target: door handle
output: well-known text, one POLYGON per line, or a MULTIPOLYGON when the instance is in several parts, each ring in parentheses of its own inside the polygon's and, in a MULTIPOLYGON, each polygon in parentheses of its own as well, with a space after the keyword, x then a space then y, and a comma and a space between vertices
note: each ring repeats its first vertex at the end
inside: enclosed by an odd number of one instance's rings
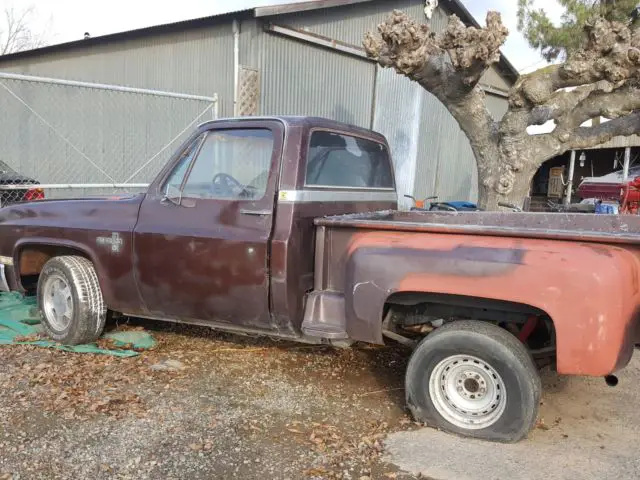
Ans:
POLYGON ((245 215, 262 216, 267 216, 272 214, 272 210, 256 210, 244 209, 240 209, 240 213, 245 215))

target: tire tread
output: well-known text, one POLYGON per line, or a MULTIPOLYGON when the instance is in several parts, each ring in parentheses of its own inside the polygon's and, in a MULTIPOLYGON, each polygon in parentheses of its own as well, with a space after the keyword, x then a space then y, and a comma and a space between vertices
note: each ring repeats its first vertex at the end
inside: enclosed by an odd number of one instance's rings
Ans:
MULTIPOLYGON (((89 343, 96 340, 102 333, 105 325, 107 312, 96 271, 91 261, 84 257, 72 255, 55 257, 49 260, 43 269, 44 273, 48 267, 59 268, 68 275, 68 280, 72 283, 71 287, 76 295, 78 309, 74 313, 73 324, 64 335, 52 331, 45 320, 44 327, 50 337, 65 344, 74 345, 89 343)), ((40 284, 42 284, 44 275, 41 274, 40 284)))
POLYGON ((542 388, 539 374, 531 356, 524 345, 511 333, 493 324, 484 321, 466 320, 461 320, 449 323, 437 329, 420 342, 410 360, 407 368, 406 379, 407 400, 409 407, 415 418, 448 431, 462 435, 503 442, 515 442, 525 437, 534 425, 537 418, 537 410, 542 388), (474 430, 465 430, 449 424, 443 419, 433 417, 423 408, 418 405, 412 397, 412 391, 415 396, 418 379, 425 374, 418 371, 423 356, 433 351, 448 340, 457 337, 461 334, 468 337, 469 333, 479 338, 483 337, 502 346, 507 350, 506 357, 510 357, 506 363, 511 364, 511 370, 518 373, 518 377, 529 391, 531 403, 530 408, 521 416, 522 423, 517 430, 508 432, 491 431, 492 427, 480 431, 474 430))

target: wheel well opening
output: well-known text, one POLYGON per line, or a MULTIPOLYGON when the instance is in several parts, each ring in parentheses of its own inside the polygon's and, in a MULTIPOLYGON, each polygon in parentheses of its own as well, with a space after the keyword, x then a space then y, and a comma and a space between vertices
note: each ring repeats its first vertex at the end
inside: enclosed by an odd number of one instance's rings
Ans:
POLYGON ((510 332, 526 345, 534 356, 555 360, 556 333, 552 317, 542 310, 530 305, 507 301, 468 296, 420 292, 402 292, 391 295, 386 301, 383 317, 385 324, 382 329, 397 335, 406 335, 414 341, 447 323, 460 320, 476 320, 495 324, 510 332))
POLYGON ((45 264, 52 258, 65 255, 74 255, 88 258, 84 252, 69 247, 45 245, 30 245, 21 249, 18 255, 18 267, 16 270, 17 275, 24 290, 28 293, 35 293, 39 276, 45 264))

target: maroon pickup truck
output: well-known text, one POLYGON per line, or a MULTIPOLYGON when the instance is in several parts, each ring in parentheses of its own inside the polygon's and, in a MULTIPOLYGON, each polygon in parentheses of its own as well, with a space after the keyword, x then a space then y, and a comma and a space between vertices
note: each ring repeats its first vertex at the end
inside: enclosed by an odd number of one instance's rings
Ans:
POLYGON ((144 194, 80 200, 47 200, 0 208, 0 277, 2 289, 37 294, 48 335, 65 344, 87 343, 101 335, 109 312, 315 343, 347 345, 354 341, 383 344, 385 337, 414 348, 405 377, 407 404, 417 419, 458 434, 500 441, 515 441, 524 437, 535 423, 541 388, 537 367, 551 363, 561 374, 604 376, 615 384, 614 372, 629 363, 636 342, 640 296, 640 218, 554 214, 398 212, 392 162, 385 137, 371 131, 319 118, 285 117, 221 120, 204 124, 183 144, 144 194))

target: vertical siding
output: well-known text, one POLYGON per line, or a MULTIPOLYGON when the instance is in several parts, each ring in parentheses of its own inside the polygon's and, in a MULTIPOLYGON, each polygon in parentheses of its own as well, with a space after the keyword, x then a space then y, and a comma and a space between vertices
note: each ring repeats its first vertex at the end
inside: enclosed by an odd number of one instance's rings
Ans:
MULTIPOLYGON (((477 200, 477 169, 474 156, 467 138, 451 115, 439 101, 416 84, 388 69, 378 69, 376 84, 375 109, 373 128, 386 136, 390 143, 394 160, 400 200, 405 208, 411 202, 404 199, 404 194, 413 194, 418 198, 435 195, 444 200, 477 200)), ((398 0, 394 1, 378 1, 282 16, 272 21, 279 24, 287 25, 355 45, 360 45, 365 32, 374 30, 377 25, 385 20, 393 9, 401 9, 417 20, 424 21, 423 0, 398 0)), ((500 119, 506 110, 506 100, 489 94, 487 105, 495 119, 500 119)), ((447 27, 449 12, 439 7, 430 22, 431 28, 438 33, 447 27)), ((509 83, 494 68, 482 79, 485 83, 496 88, 509 89, 509 83)))
POLYGON ((437 168, 432 195, 437 195, 440 200, 468 200, 475 201, 477 197, 477 169, 475 159, 468 140, 454 119, 438 101, 435 99, 431 112, 427 111, 424 112, 423 120, 429 123, 430 128, 424 128, 424 134, 430 137, 434 136, 438 138, 438 146, 437 153, 438 157, 437 168), (436 109, 441 111, 438 125, 433 125, 433 113, 436 109))
POLYGON ((424 97, 422 88, 417 84, 404 77, 400 77, 392 69, 379 69, 377 77, 376 106, 373 129, 385 135, 390 145, 393 160, 400 203, 405 207, 410 207, 411 201, 404 198, 406 194, 413 195, 415 182, 417 164, 427 163, 420 152, 422 104, 424 97))
POLYGON ((35 57, 8 61, 0 61, 0 70, 25 74, 91 82, 112 84, 208 96, 217 93, 221 98, 220 115, 232 115, 233 69, 233 37, 231 31, 231 22, 208 27, 155 35, 138 39, 126 40, 35 57))
POLYGON ((511 87, 516 78, 507 79, 504 74, 499 73, 497 68, 493 67, 487 71, 481 79, 481 83, 497 88, 504 91, 508 91, 511 87))
POLYGON ((383 1, 378 0, 370 2, 343 6, 278 16, 273 19, 274 23, 302 29, 321 35, 355 45, 361 45, 364 34, 368 31, 375 31, 377 25, 383 22, 394 9, 401 9, 416 19, 420 20, 424 17, 422 0, 403 0, 383 1))
POLYGON ((487 93, 485 99, 486 105, 495 120, 500 120, 504 116, 508 109, 508 100, 507 98, 487 93))
POLYGON ((294 115, 311 115, 320 116, 368 128, 371 124, 372 100, 375 76, 375 65, 371 62, 272 34, 264 34, 264 54, 261 60, 262 83, 261 110, 263 114, 294 115))

